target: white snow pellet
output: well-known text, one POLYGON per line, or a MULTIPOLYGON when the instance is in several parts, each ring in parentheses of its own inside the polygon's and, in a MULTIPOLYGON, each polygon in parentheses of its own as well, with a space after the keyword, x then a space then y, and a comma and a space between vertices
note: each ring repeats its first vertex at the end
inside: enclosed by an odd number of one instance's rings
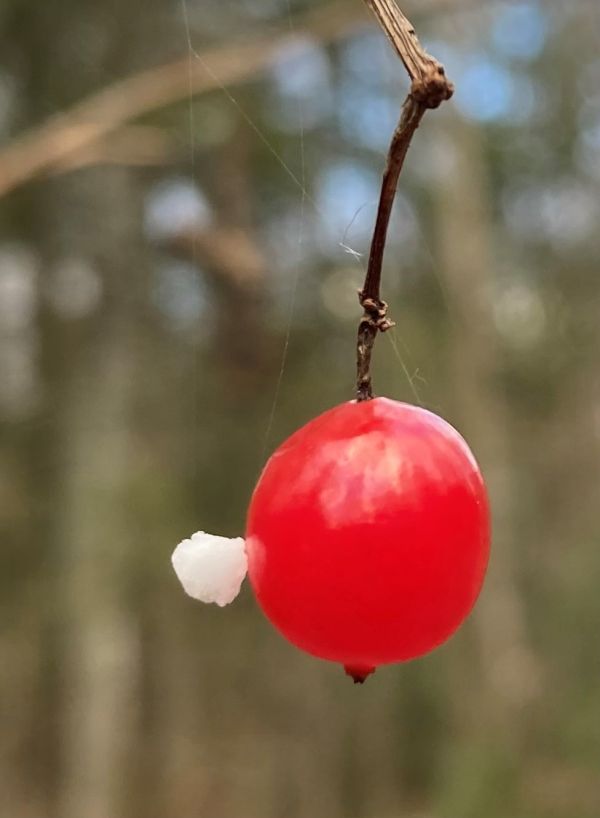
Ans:
POLYGON ((183 540, 175 549, 172 555, 172 565, 186 593, 193 598, 206 603, 215 603, 220 606, 224 606, 232 602, 238 595, 247 570, 247 557, 243 538, 230 539, 197 531, 191 538, 183 540))

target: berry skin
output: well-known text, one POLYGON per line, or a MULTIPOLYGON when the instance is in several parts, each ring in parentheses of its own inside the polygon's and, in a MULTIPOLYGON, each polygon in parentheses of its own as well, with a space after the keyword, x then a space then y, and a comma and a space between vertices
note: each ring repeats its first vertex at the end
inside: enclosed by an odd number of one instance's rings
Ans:
POLYGON ((379 665, 408 660, 429 652, 449 638, 471 611, 482 586, 489 555, 490 531, 488 500, 480 470, 465 441, 446 421, 423 409, 383 398, 345 403, 324 413, 293 434, 269 459, 254 492, 249 509, 246 540, 250 579, 259 602, 268 618, 293 644, 315 656, 343 664, 356 681, 361 682, 379 665))

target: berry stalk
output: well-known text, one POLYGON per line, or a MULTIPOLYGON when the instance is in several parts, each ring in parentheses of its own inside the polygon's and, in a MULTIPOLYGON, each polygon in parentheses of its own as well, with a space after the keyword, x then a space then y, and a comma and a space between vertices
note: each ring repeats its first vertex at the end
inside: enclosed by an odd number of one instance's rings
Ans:
POLYGON ((371 368, 372 352, 377 334, 393 327, 394 323, 387 316, 388 306, 380 297, 382 266, 390 218, 397 190, 398 182, 411 141, 426 111, 438 107, 444 101, 450 99, 454 91, 453 84, 447 79, 443 65, 426 52, 420 43, 411 24, 392 0, 364 0, 377 17, 380 24, 398 53, 411 79, 411 88, 402 108, 401 117, 392 137, 384 173, 365 282, 359 294, 359 300, 364 312, 359 325, 357 344, 357 380, 356 393, 358 402, 373 399, 371 368))

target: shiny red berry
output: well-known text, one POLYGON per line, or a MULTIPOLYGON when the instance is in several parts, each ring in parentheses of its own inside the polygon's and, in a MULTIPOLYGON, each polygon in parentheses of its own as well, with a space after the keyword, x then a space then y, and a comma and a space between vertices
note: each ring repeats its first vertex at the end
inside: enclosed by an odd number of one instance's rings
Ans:
POLYGON ((463 438, 447 423, 427 410, 381 398, 343 404, 321 415, 293 434, 270 458, 254 491, 247 522, 247 548, 250 578, 260 605, 273 624, 296 646, 318 657, 340 663, 360 682, 379 665, 412 659, 440 645, 456 630, 470 612, 480 592, 488 560, 490 533, 488 503, 484 483, 476 462, 463 438))

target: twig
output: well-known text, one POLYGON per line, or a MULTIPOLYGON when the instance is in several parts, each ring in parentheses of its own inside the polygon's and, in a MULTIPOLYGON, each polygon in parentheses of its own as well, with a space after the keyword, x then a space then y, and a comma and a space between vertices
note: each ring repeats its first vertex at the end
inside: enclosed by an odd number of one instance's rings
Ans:
POLYGON ((400 121, 394 132, 389 150, 384 174, 365 283, 359 294, 360 303, 364 311, 359 327, 357 345, 357 401, 372 400, 372 380, 370 368, 373 347, 378 332, 384 332, 395 325, 387 317, 388 305, 380 298, 380 288, 383 258, 387 237, 388 227, 399 179, 412 138, 427 110, 437 108, 442 102, 451 98, 454 88, 447 78, 443 66, 435 59, 426 53, 416 36, 412 25, 392 0, 364 0, 377 17, 382 27, 402 60, 411 80, 411 89, 403 106, 400 121))

